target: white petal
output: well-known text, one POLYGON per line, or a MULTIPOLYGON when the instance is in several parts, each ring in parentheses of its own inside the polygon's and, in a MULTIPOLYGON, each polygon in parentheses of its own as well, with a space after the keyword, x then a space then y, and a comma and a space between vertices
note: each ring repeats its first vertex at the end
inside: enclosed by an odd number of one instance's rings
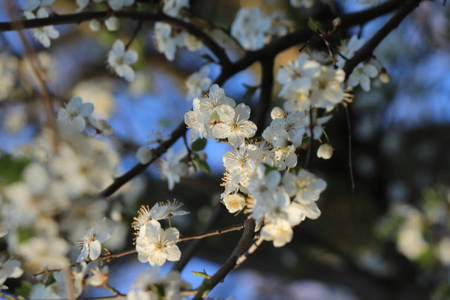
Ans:
POLYGON ((89 244, 89 250, 90 248, 89 255, 90 260, 94 260, 98 258, 100 256, 101 252, 101 243, 97 240, 95 240, 89 244))
POLYGON ((171 245, 166 247, 167 253, 167 260, 172 261, 179 261, 181 257, 181 252, 177 246, 175 245, 171 245))
POLYGON ((138 55, 136 51, 132 50, 129 50, 125 52, 123 59, 124 59, 124 63, 130 65, 130 64, 134 64, 138 59, 138 55))
POLYGON ((83 117, 89 117, 92 113, 94 109, 94 105, 91 103, 83 103, 79 108, 79 109, 78 113, 83 117))

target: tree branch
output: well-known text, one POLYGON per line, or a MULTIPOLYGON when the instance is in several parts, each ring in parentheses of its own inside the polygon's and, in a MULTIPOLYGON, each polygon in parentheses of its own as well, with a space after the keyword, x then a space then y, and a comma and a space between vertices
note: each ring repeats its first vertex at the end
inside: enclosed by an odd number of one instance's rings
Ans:
MULTIPOLYGON (((183 237, 179 238, 178 243, 193 240, 199 240, 203 239, 207 237, 218 235, 235 231, 239 231, 243 229, 245 224, 238 224, 226 228, 220 229, 210 232, 200 234, 195 236, 187 237, 183 237)), ((117 258, 138 252, 134 249, 123 252, 115 254, 108 254, 101 256, 98 258, 88 262, 93 262, 106 260, 109 261, 114 258, 117 258)), ((33 277, 36 277, 40 275, 57 272, 59 272, 63 269, 49 269, 33 274, 33 277)), ((80 265, 82 263, 76 263, 69 266, 71 267, 75 267, 80 265)))
POLYGON ((346 80, 348 79, 353 70, 358 64, 367 59, 370 58, 374 50, 387 36, 391 32, 400 24, 402 20, 412 12, 423 0, 411 0, 407 1, 404 1, 404 6, 398 10, 398 12, 379 30, 375 34, 366 44, 355 53, 353 57, 346 62, 343 69, 345 72, 346 80))
MULTIPOLYGON (((222 65, 226 65, 231 63, 226 51, 207 34, 196 26, 173 17, 164 14, 160 12, 156 13, 131 11, 117 11, 113 14, 118 18, 135 20, 143 22, 164 22, 184 29, 188 32, 196 37, 204 43, 219 60, 222 65)), ((43 18, 8 22, 0 22, 0 32, 11 31, 17 30, 17 28, 21 28, 28 29, 52 25, 77 24, 95 19, 101 19, 109 17, 112 13, 108 10, 104 11, 88 12, 61 15, 53 15, 47 18, 43 18)))
POLYGON ((270 57, 261 61, 262 71, 261 89, 260 94, 260 98, 257 104, 257 109, 254 118, 254 122, 257 126, 256 136, 261 135, 264 127, 264 123, 266 116, 269 111, 270 106, 272 98, 272 94, 274 79, 273 71, 274 63, 274 57, 270 57))
POLYGON ((246 252, 252 245, 255 227, 255 221, 252 219, 247 219, 244 224, 244 231, 241 238, 237 244, 229 258, 227 260, 215 274, 209 278, 205 279, 200 286, 196 295, 193 299, 196 300, 204 299, 213 288, 226 277, 226 275, 234 269, 236 265, 238 258, 246 252))

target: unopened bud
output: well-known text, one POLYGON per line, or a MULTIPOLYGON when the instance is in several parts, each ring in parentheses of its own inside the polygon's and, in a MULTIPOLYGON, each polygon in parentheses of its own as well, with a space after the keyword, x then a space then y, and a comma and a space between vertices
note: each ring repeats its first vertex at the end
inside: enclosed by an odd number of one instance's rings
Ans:
POLYGON ((89 22, 89 26, 92 31, 96 32, 100 30, 101 29, 101 25, 100 21, 96 20, 97 19, 93 19, 89 22))
POLYGON ((146 164, 151 161, 153 157, 153 151, 145 147, 140 147, 137 151, 136 155, 136 159, 142 164, 146 164))
POLYGON ((320 158, 325 159, 329 159, 331 158, 333 154, 333 150, 332 146, 328 143, 324 143, 326 144, 323 144, 318 148, 317 155, 320 158))
POLYGON ((119 19, 113 15, 106 20, 105 21, 106 28, 110 31, 117 31, 119 29, 120 25, 119 19))
POLYGON ((341 18, 335 18, 332 22, 333 28, 336 29, 339 27, 340 27, 340 26, 342 22, 341 18))
POLYGON ((271 117, 273 120, 279 118, 284 118, 286 117, 286 113, 285 112, 282 108, 278 107, 274 107, 271 112, 271 117))
POLYGON ((390 81, 390 76, 388 72, 387 72, 385 68, 383 68, 380 73, 379 78, 381 82, 386 84, 387 83, 390 81))

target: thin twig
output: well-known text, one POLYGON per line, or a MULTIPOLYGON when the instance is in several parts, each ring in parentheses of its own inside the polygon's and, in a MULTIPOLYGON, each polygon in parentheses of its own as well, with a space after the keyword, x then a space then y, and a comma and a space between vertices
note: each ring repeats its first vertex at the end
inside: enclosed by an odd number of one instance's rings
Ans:
POLYGON ((113 287, 108 284, 104 285, 103 287, 106 289, 110 291, 116 296, 125 296, 127 295, 123 294, 113 287))
POLYGON ((136 28, 133 33, 133 34, 130 39, 125 46, 125 50, 129 50, 128 49, 131 45, 134 40, 135 39, 142 28, 143 24, 143 21, 138 21, 137 27, 136 28))
POLYGON ((349 149, 348 154, 349 168, 351 181, 352 191, 353 196, 355 187, 353 170, 352 157, 352 137, 350 117, 348 106, 345 102, 343 105, 343 106, 346 112, 347 123, 348 135, 348 145, 349 149))
MULTIPOLYGON (((179 238, 178 243, 193 240, 199 240, 203 239, 207 237, 219 235, 235 231, 239 231, 244 228, 244 224, 239 224, 228 227, 210 232, 197 235, 188 237, 179 238)), ((107 260, 108 261, 112 259, 122 257, 127 255, 136 253, 137 251, 134 249, 123 252, 115 254, 109 254, 101 256, 95 260, 89 261, 92 262, 107 260)), ((44 271, 33 274, 33 277, 36 277, 40 275, 57 272, 61 272, 61 269, 49 269, 44 271)), ((81 263, 76 263, 69 266, 74 267, 81 265, 81 263)))
POLYGON ((231 226, 227 228, 221 229, 211 232, 205 234, 201 234, 196 236, 181 238, 180 237, 179 242, 182 242, 192 240, 197 240, 205 238, 211 236, 219 235, 222 234, 235 231, 239 231, 243 229, 244 228, 244 224, 239 224, 237 225, 231 226))
MULTIPOLYGON (((181 259, 173 265, 172 270, 181 271, 195 254, 196 254, 199 249, 201 245, 202 241, 201 239, 197 239, 192 243, 189 246, 183 253, 181 259)), ((215 207, 208 220, 206 221, 201 230, 200 235, 205 234, 209 231, 211 227, 215 224, 224 210, 224 206, 219 201, 215 207)))
POLYGON ((310 125, 309 123, 310 136, 310 140, 307 151, 307 155, 304 166, 303 167, 304 169, 308 169, 311 159, 312 155, 314 138, 314 126, 313 113, 313 108, 314 107, 310 106, 309 113, 310 125))
MULTIPOLYGON (((13 21, 11 23, 14 29, 17 33, 25 51, 25 57, 27 57, 30 65, 31 70, 37 81, 41 89, 42 96, 44 108, 45 108, 47 123, 52 133, 52 137, 53 147, 56 152, 58 149, 59 139, 56 124, 55 113, 53 107, 49 89, 47 84, 41 75, 42 71, 35 52, 29 44, 22 30, 26 28, 25 27, 22 21, 13 21)), ((8 2, 9 13, 11 18, 14 19, 16 14, 17 9, 11 1, 8 2)))

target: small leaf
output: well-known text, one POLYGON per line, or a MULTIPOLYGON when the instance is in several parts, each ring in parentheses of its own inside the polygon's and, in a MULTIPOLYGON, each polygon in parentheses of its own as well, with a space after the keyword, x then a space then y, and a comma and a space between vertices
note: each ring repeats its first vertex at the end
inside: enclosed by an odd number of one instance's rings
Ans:
POLYGON ((7 184, 15 182, 20 180, 22 172, 25 168, 30 162, 30 160, 25 158, 14 158, 11 156, 4 153, 0 152, 0 181, 7 184))
POLYGON ((205 172, 203 173, 209 174, 210 172, 210 168, 208 164, 205 160, 201 160, 201 159, 197 157, 195 160, 196 165, 200 171, 205 172))
POLYGON ((192 271, 191 271, 193 274, 195 276, 207 278, 209 279, 211 276, 207 274, 205 270, 202 271, 204 272, 192 271))
POLYGON ((312 31, 317 33, 317 32, 321 33, 324 32, 324 28, 322 24, 318 21, 313 19, 314 18, 309 17, 308 22, 308 26, 312 31))
POLYGON ((200 138, 202 139, 198 139, 192 143, 191 147, 193 151, 197 152, 202 150, 206 147, 207 141, 207 139, 205 138, 200 138))
POLYGON ((20 296, 27 298, 29 298, 30 295, 32 290, 33 285, 28 281, 22 281, 21 284, 21 286, 15 290, 15 293, 20 296))
POLYGON ((205 59, 207 61, 202 64, 205 65, 212 63, 218 63, 208 54, 203 54, 201 57, 205 59))
POLYGON ((56 281, 53 274, 51 272, 48 277, 44 284, 47 287, 55 282, 56 282, 56 281))

